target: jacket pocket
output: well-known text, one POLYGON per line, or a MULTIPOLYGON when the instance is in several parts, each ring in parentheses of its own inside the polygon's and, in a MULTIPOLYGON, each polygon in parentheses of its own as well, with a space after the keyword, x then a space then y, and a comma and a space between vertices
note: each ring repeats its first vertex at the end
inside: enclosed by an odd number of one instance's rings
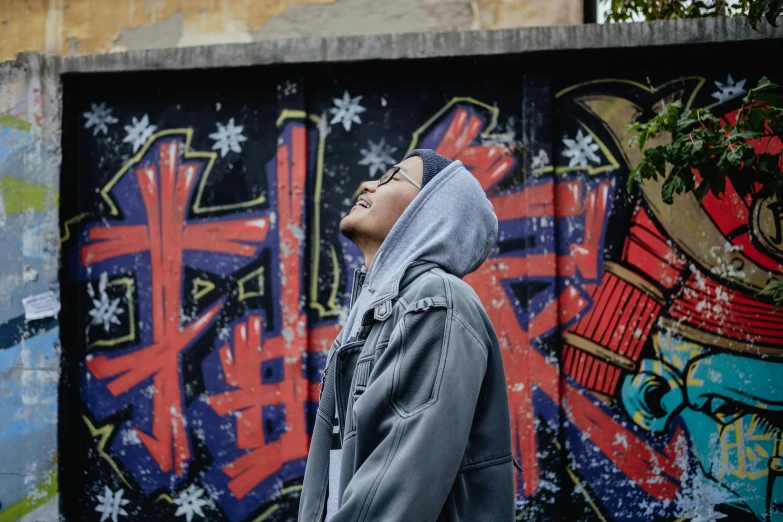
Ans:
POLYGON ((403 417, 417 413, 436 402, 443 368, 448 348, 445 341, 449 324, 449 311, 446 299, 441 297, 429 298, 429 297, 410 304, 401 319, 400 346, 394 350, 399 354, 395 370, 393 397, 393 403, 398 411, 403 417))
POLYGON ((370 356, 366 359, 358 362, 355 373, 355 381, 353 391, 353 399, 354 401, 364 393, 369 382, 369 377, 373 367, 374 360, 370 356))
POLYGON ((351 389, 352 393, 347 406, 345 424, 345 434, 344 438, 356 430, 356 424, 354 410, 354 404, 367 388, 369 381, 369 377, 374 364, 374 358, 371 356, 367 356, 357 362, 353 378, 353 383, 351 389))

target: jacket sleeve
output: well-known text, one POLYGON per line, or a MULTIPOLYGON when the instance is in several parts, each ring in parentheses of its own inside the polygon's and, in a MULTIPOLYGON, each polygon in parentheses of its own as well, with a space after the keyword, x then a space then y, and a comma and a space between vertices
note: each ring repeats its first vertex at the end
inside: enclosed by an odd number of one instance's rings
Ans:
POLYGON ((385 353, 379 358, 364 394, 356 400, 353 410, 357 427, 356 458, 361 463, 345 489, 340 506, 332 522, 361 521, 436 521, 448 497, 463 460, 477 402, 487 366, 487 349, 471 327, 450 309, 443 307, 428 307, 422 311, 407 312, 396 327, 385 353))

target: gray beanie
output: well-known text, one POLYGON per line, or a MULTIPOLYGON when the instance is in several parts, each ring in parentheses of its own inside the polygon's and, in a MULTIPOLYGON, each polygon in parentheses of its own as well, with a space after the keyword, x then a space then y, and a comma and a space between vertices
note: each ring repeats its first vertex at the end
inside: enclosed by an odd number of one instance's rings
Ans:
POLYGON ((449 159, 437 153, 431 149, 415 149, 406 155, 403 159, 403 161, 413 156, 419 156, 423 162, 423 167, 422 190, 432 178, 443 170, 453 162, 449 159))

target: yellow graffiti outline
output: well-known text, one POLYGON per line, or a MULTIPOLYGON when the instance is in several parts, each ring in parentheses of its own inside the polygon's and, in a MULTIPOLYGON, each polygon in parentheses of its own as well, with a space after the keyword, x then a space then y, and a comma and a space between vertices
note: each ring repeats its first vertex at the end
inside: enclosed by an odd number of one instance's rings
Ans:
POLYGON ((191 292, 195 300, 199 300, 206 295, 212 291, 217 286, 213 282, 197 277, 193 279, 193 288, 191 292), (198 290, 199 286, 204 287, 200 290, 198 290))
MULTIPOLYGON (((686 102, 685 109, 691 108, 696 97, 707 80, 703 77, 697 76, 689 76, 670 80, 654 87, 631 80, 619 78, 609 78, 593 80, 579 83, 566 87, 555 94, 555 99, 559 99, 565 95, 583 87, 604 84, 624 84, 638 88, 650 94, 654 94, 673 85, 681 84, 690 81, 697 82, 686 102)), ((619 163, 615 157, 608 153, 608 149, 583 122, 579 121, 580 125, 589 132, 611 164, 616 165, 614 169, 619 168, 619 163)), ((610 165, 596 168, 587 166, 588 175, 597 174, 603 172, 611 171, 610 165)), ((553 170, 558 174, 583 169, 576 167, 559 167, 553 170)), ((551 166, 533 170, 533 174, 538 174, 552 172, 554 167, 551 166)), ((612 138, 622 151, 622 147, 619 142, 620 138, 610 131, 612 138)))
POLYGON ((415 149, 421 134, 435 123, 439 119, 453 106, 461 102, 473 104, 488 110, 492 116, 490 123, 480 135, 483 138, 491 137, 491 131, 497 126, 497 122, 500 111, 498 107, 487 104, 470 97, 454 97, 441 109, 421 126, 413 132, 411 143, 406 154, 415 149))
POLYGON ((97 428, 92 424, 88 417, 83 415, 82 418, 86 425, 90 433, 93 438, 100 436, 97 448, 99 455, 104 458, 114 471, 127 486, 132 489, 131 485, 126 479, 115 462, 109 454, 105 452, 105 446, 113 432, 115 426, 111 424, 107 424, 97 428))
MULTIPOLYGON (((319 129, 319 135, 316 159, 314 198, 314 213, 312 239, 311 277, 310 284, 310 308, 315 309, 321 318, 338 316, 339 312, 336 300, 340 276, 340 269, 336 249, 330 245, 330 255, 332 262, 333 281, 330 294, 325 307, 318 301, 318 278, 320 266, 320 221, 321 197, 323 190, 324 156, 326 135, 319 129)), ((489 111, 491 117, 489 123, 480 135, 483 138, 492 137, 491 132, 496 128, 500 110, 496 107, 470 97, 454 97, 423 124, 413 132, 408 152, 415 148, 422 134, 428 130, 432 125, 458 103, 467 103, 475 105, 489 111)), ((279 128, 287 119, 308 119, 317 124, 322 123, 322 118, 313 114, 309 114, 301 110, 283 109, 276 123, 279 128)), ((362 189, 358 189, 354 196, 362 189)))
MULTIPOLYGON (((275 503, 252 522, 261 522, 266 519, 275 512, 281 508, 280 503, 275 503)), ((154 500, 157 502, 164 500, 170 504, 175 504, 173 499, 168 493, 162 493, 154 500)), ((301 485, 295 485, 281 490, 279 494, 284 495, 291 492, 300 490, 304 487, 301 485)))
MULTIPOLYGON (((279 503, 275 503, 269 508, 256 518, 252 522, 262 522, 267 519, 274 513, 280 509, 281 507, 279 503)), ((293 491, 301 490, 303 486, 301 485, 295 485, 281 490, 279 494, 284 495, 293 491)))
POLYGON ((698 93, 706 82, 706 78, 698 76, 688 76, 679 78, 665 82, 655 87, 651 87, 635 81, 631 80, 616 78, 610 78, 593 80, 572 85, 563 89, 554 95, 556 99, 561 97, 573 91, 586 86, 607 83, 619 83, 633 86, 652 94, 672 85, 692 80, 696 80, 697 84, 687 101, 685 107, 686 109, 690 108, 698 93))
POLYGON ((125 285, 126 289, 126 298, 128 302, 129 324, 129 333, 118 338, 97 340, 91 343, 87 346, 87 351, 96 346, 115 346, 121 343, 135 340, 136 333, 135 326, 133 290, 133 279, 128 277, 111 280, 108 284, 114 286, 125 285))
MULTIPOLYGON (((695 98, 703 86, 706 82, 706 78, 697 76, 690 76, 667 81, 655 87, 652 87, 632 80, 613 78, 594 80, 577 84, 564 88, 555 95, 556 99, 576 90, 587 86, 611 83, 617 83, 629 85, 636 87, 650 94, 654 94, 670 86, 683 83, 687 81, 696 81, 697 83, 686 102, 685 107, 687 110, 691 107, 695 98)), ((591 134, 601 150, 612 164, 616 164, 615 168, 619 168, 619 163, 614 156, 608 154, 608 149, 583 122, 579 121, 580 125, 591 134)), ((597 169, 588 168, 588 174, 595 174, 613 170, 605 166, 597 169)), ((569 168, 560 167, 555 170, 558 174, 572 170, 577 170, 577 167, 569 168)), ((617 136, 608 128, 616 144, 622 151, 622 145, 618 142, 621 138, 617 136)), ((551 172, 551 166, 544 169, 536 169, 532 173, 551 172)), ((587 108, 586 108, 591 114, 595 114, 587 108)), ((603 124, 606 129, 605 122, 603 124)))
MULTIPOLYGON (((309 297, 309 307, 317 311, 320 318, 329 317, 335 317, 340 314, 336 302, 340 275, 340 268, 334 247, 330 246, 332 261, 333 285, 325 308, 318 300, 318 278, 320 266, 320 223, 321 198, 323 187, 324 158, 326 134, 318 126, 318 140, 316 157, 315 184, 313 198, 313 220, 311 266, 309 297)), ((323 121, 321 117, 302 110, 283 109, 275 124, 280 127, 289 119, 308 119, 317 125, 323 121)))
POLYGON ((531 173, 536 174, 549 173, 554 171, 554 167, 550 165, 550 166, 540 168, 532 170, 531 173))
POLYGON ((265 202, 267 197, 263 194, 251 201, 206 207, 201 207, 201 201, 204 189, 217 157, 217 152, 199 151, 192 151, 190 147, 194 130, 190 128, 174 128, 157 132, 152 135, 138 153, 128 160, 100 191, 101 196, 110 207, 110 215, 115 216, 119 215, 119 211, 110 196, 110 191, 130 168, 139 163, 151 146, 158 139, 166 136, 185 135, 185 141, 183 149, 183 155, 185 159, 206 159, 207 163, 202 174, 192 208, 193 212, 200 214, 208 212, 246 208, 265 202))
POLYGON ((276 121, 276 126, 279 127, 288 119, 309 119, 315 123, 320 123, 321 118, 315 115, 309 114, 302 110, 288 109, 283 109, 280 114, 280 115, 276 121))
POLYGON ((606 518, 605 518, 596 504, 589 494, 584 486, 570 466, 566 466, 566 470, 573 483, 579 487, 580 491, 601 522, 607 522, 606 518))
POLYGON ((239 279, 237 283, 239 291, 239 300, 240 302, 252 297, 259 297, 264 295, 264 277, 265 267, 261 265, 260 267, 239 279), (257 277, 258 280, 259 291, 245 291, 245 283, 249 282, 257 277))
MULTIPOLYGON (((601 522, 608 522, 604 516, 587 491, 584 485, 570 466, 566 464, 565 468, 572 482, 579 487, 580 491, 601 522)), ((553 442, 558 451, 562 451, 562 446, 556 439, 553 442)))
POLYGON ((65 234, 60 238, 59 245, 63 246, 64 243, 71 238, 70 226, 78 223, 85 218, 91 215, 91 212, 86 212, 77 215, 69 219, 64 222, 64 226, 65 234))

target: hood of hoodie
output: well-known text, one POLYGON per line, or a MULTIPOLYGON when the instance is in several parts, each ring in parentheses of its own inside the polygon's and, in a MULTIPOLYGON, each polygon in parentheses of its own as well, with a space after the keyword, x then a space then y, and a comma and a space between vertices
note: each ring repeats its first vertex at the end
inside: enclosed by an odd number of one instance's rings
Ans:
POLYGON ((498 231, 498 222, 493 207, 477 179, 458 161, 454 161, 433 178, 412 201, 394 225, 376 254, 367 272, 361 293, 352 305, 341 339, 343 343, 357 334, 364 312, 373 306, 375 302, 394 292, 400 276, 415 261, 426 261, 436 263, 448 272, 461 278, 474 271, 485 261, 495 244, 498 231))

